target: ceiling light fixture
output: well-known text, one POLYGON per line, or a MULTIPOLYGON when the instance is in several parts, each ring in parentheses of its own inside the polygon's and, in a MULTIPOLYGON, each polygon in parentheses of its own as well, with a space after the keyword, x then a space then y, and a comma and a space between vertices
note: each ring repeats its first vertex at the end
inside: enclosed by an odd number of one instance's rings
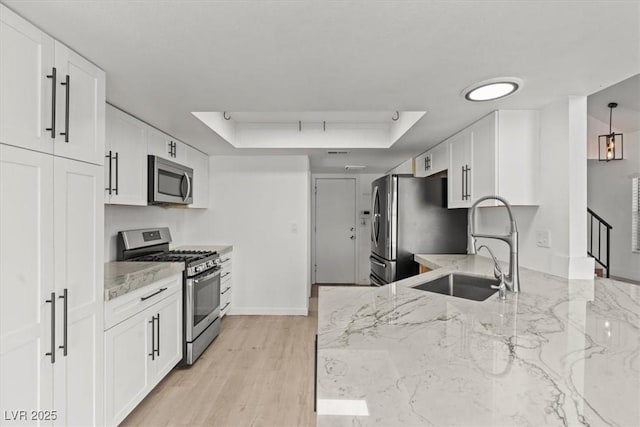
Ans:
POLYGON ((612 129, 612 110, 618 106, 618 103, 612 102, 607 105, 610 110, 610 114, 609 133, 604 135, 599 135, 598 138, 599 161, 623 160, 623 133, 615 133, 612 129))
POLYGON ((469 101, 476 102, 490 101, 506 97, 514 93, 522 87, 523 83, 521 79, 513 77, 498 77, 480 82, 466 88, 462 91, 462 95, 469 101))
POLYGON ((345 170, 361 170, 366 168, 366 166, 364 165, 345 165, 345 170))

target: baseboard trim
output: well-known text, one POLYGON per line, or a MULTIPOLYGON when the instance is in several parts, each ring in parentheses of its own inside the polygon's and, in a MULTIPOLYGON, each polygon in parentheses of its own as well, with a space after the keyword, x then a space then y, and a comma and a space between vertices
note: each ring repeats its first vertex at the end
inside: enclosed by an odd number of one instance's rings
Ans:
POLYGON ((228 312, 229 315, 265 315, 306 316, 308 315, 308 308, 280 308, 258 307, 235 307, 228 312))

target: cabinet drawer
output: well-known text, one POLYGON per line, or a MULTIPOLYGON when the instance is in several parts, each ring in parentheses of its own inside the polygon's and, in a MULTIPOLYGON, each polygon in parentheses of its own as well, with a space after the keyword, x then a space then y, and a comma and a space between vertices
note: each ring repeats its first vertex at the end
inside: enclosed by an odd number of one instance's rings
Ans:
POLYGON ((105 323, 104 328, 106 330, 128 318, 144 310, 154 304, 179 291, 182 289, 182 274, 178 274, 158 281, 122 296, 106 302, 104 311, 105 323))
POLYGON ((221 299, 225 297, 226 294, 231 292, 232 283, 231 279, 230 279, 222 283, 221 284, 221 292, 220 290, 221 299))
POLYGON ((225 294, 221 295, 221 301, 220 306, 221 316, 223 316, 227 313, 230 308, 231 302, 232 293, 232 289, 230 287, 227 292, 225 294))

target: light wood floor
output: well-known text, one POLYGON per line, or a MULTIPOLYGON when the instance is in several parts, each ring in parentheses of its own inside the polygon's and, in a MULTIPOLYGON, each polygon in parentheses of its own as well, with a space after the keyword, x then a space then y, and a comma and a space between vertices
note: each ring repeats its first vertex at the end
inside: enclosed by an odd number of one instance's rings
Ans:
POLYGON ((314 377, 314 339, 317 328, 317 287, 313 286, 309 316, 226 316, 223 321, 220 335, 191 368, 173 370, 123 422, 122 426, 275 426, 279 427, 316 425, 313 409, 314 377))

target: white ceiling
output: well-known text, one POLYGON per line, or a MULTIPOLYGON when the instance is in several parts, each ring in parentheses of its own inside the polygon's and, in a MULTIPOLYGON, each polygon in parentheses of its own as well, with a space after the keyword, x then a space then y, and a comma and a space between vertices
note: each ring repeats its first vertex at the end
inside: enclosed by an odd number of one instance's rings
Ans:
POLYGON ((611 2, 603 1, 311 1, 236 1, 2 0, 5 4, 103 68, 107 73, 107 100, 171 134, 211 154, 254 154, 309 153, 313 172, 340 172, 346 163, 368 164, 367 171, 384 171, 436 143, 496 108, 537 108, 563 96, 591 94, 640 72, 640 3, 636 1, 611 2), (288 112, 293 111, 389 111, 417 110, 430 112, 390 149, 358 149, 345 156, 327 157, 325 150, 276 150, 234 149, 190 113, 194 111, 288 112), (516 76, 525 80, 523 90, 509 98, 485 103, 469 103, 459 93, 472 83, 497 76, 516 76))
POLYGON ((593 94, 588 97, 588 114, 603 122, 609 124, 610 110, 607 106, 610 102, 617 102, 618 106, 613 111, 613 115, 612 120, 613 128, 623 132, 635 132, 640 130, 640 73, 619 83, 593 94))

